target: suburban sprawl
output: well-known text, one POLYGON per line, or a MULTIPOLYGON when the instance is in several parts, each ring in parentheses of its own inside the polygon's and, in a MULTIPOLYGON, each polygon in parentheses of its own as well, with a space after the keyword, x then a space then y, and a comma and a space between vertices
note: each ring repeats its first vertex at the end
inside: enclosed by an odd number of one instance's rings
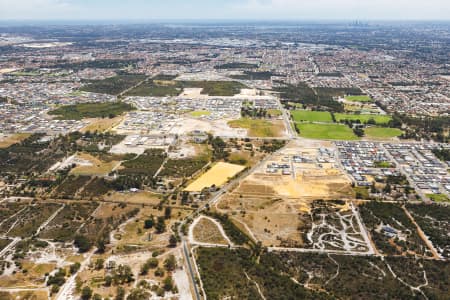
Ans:
POLYGON ((450 64, 450 27, 448 23, 383 23, 339 22, 335 23, 215 24, 72 25, 0 26, 0 300, 147 299, 281 299, 450 299, 450 64))

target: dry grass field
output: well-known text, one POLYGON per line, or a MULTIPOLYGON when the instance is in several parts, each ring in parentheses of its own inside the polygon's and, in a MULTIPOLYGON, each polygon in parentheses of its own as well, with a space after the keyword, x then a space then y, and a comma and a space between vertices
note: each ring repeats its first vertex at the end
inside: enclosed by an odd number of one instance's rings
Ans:
POLYGON ((83 133, 90 131, 88 132, 97 132, 102 133, 110 131, 115 127, 119 125, 123 120, 123 117, 119 116, 120 117, 110 118, 103 118, 89 119, 90 124, 80 130, 83 133))
POLYGON ((220 162, 215 165, 208 171, 199 178, 189 185, 185 190, 189 192, 201 192, 204 188, 208 188, 214 185, 218 187, 226 183, 228 180, 244 170, 246 166, 235 165, 233 164, 220 162))
POLYGON ((136 204, 157 205, 160 203, 161 199, 159 195, 149 192, 145 191, 142 191, 134 193, 129 192, 129 193, 116 192, 109 194, 105 196, 105 201, 122 202, 124 202, 132 204, 136 204))
POLYGON ((6 135, 4 136, 0 135, 0 149, 5 148, 7 148, 17 143, 19 143, 27 138, 31 136, 31 134, 25 133, 20 133, 18 134, 6 135))
POLYGON ((224 245, 228 245, 228 243, 223 236, 218 228, 216 224, 207 218, 201 218, 195 226, 193 230, 193 233, 195 241, 202 243, 219 244, 224 245))
POLYGON ((71 174, 79 176, 105 176, 109 174, 112 170, 120 164, 120 162, 116 161, 104 162, 93 156, 85 153, 77 154, 77 157, 83 160, 88 161, 92 164, 89 166, 80 165, 71 170, 71 174))

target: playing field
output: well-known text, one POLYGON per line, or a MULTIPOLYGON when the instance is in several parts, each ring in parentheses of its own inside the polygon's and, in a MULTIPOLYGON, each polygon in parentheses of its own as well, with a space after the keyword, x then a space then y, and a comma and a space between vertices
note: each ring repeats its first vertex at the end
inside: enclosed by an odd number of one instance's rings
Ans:
POLYGON ((391 128, 373 127, 369 127, 371 128, 366 128, 364 131, 366 135, 368 138, 381 139, 385 138, 387 139, 397 137, 399 136, 404 132, 399 129, 395 128, 391 128))
POLYGON ((349 101, 356 102, 373 102, 373 101, 369 96, 365 95, 360 95, 358 96, 346 96, 345 99, 349 101))
POLYGON ((314 139, 340 140, 358 140, 357 136, 353 133, 352 129, 345 125, 335 124, 314 124, 310 123, 308 124, 297 124, 296 125, 300 132, 300 136, 307 138, 314 139))
POLYGON ((331 114, 328 112, 311 111, 303 110, 296 110, 291 112, 294 121, 297 122, 323 122, 332 123, 333 121, 331 114))
POLYGON ((359 114, 350 114, 336 113, 335 116, 337 122, 343 121, 346 120, 354 120, 352 121, 360 120, 361 123, 366 123, 370 120, 373 119, 376 123, 377 124, 385 124, 390 123, 388 122, 392 120, 392 117, 387 115, 379 115, 359 114))
POLYGON ((450 200, 446 195, 442 194, 430 194, 426 196, 433 201, 440 203, 450 203, 450 200))
POLYGON ((185 190, 189 192, 201 192, 204 188, 208 188, 214 185, 219 187, 226 183, 228 179, 233 177, 245 169, 245 166, 236 165, 227 163, 220 162, 215 165, 208 171, 195 181, 186 188, 185 190))

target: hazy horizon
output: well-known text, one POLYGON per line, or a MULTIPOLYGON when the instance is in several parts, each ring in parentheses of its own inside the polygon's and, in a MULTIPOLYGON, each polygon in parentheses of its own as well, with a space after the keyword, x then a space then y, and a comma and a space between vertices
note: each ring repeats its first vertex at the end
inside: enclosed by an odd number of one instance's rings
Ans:
POLYGON ((324 21, 351 20, 376 21, 450 21, 450 2, 446 0, 430 0, 426 1, 412 0, 399 0, 395 1, 387 0, 323 0, 317 1, 307 0, 192 0, 188 2, 179 0, 168 0, 163 2, 154 0, 131 0, 127 1, 111 0, 11 0, 0 0, 0 17, 2 22, 11 21, 139 21, 151 22, 156 21, 199 21, 203 20, 216 21, 307 21, 320 20, 324 21))

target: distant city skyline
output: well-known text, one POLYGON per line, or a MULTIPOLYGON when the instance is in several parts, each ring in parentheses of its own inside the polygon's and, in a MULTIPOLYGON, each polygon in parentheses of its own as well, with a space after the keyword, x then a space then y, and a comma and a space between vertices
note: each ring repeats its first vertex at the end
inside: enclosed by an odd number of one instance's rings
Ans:
POLYGON ((178 19, 187 20, 312 20, 326 19, 331 20, 450 20, 450 1, 446 0, 307 0, 169 0, 162 1, 156 0, 14 0, 0 0, 0 20, 99 20, 174 20, 178 19))

